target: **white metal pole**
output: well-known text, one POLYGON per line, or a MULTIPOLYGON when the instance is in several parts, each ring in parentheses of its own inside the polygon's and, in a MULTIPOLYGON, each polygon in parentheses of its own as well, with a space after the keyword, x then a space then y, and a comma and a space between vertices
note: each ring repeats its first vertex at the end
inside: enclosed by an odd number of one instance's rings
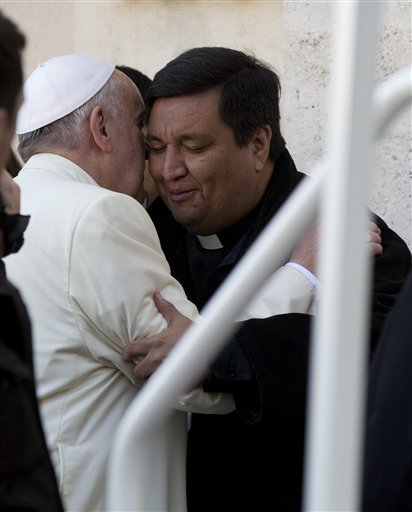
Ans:
POLYGON ((331 88, 329 159, 330 169, 323 192, 321 219, 320 279, 322 283, 322 302, 316 322, 310 373, 310 386, 304 509, 308 511, 359 511, 359 502, 366 351, 367 326, 369 318, 368 293, 370 259, 364 241, 366 226, 366 204, 371 144, 373 135, 372 94, 375 64, 375 37, 377 26, 377 2, 359 2, 334 3, 339 21, 334 65, 335 72, 331 88))

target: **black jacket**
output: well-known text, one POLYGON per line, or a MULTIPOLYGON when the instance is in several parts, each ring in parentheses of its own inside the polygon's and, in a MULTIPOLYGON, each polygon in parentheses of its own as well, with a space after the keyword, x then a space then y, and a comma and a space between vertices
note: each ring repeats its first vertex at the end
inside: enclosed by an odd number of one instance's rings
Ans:
POLYGON ((370 368, 365 451, 364 494, 364 502, 362 510, 366 512, 410 512, 412 508, 412 272, 395 306, 388 317, 370 368))
POLYGON ((0 259, 0 409, 0 511, 40 512, 59 512, 63 510, 53 469, 44 437, 35 390, 30 324, 26 309, 17 290, 6 280, 4 265, 0 259))
MULTIPOLYGON (((300 314, 288 314, 245 321, 213 365, 213 374, 205 385, 207 391, 229 391, 234 394, 237 407, 236 412, 226 416, 193 415, 188 444, 188 496, 189 510, 196 512, 204 510, 276 510, 289 512, 300 509, 308 352, 309 348, 310 316, 300 314)), ((196 239, 175 221, 161 200, 155 201, 149 211, 158 231, 162 247, 170 264, 172 273, 182 284, 189 298, 201 309, 206 303, 304 176, 297 171, 289 153, 285 150, 276 163, 276 168, 263 199, 250 215, 236 226, 219 235, 230 242, 221 262, 213 266, 205 265, 206 270, 202 276, 201 249, 196 248, 196 239)), ((380 219, 375 218, 382 232, 384 254, 375 258, 372 310, 371 347, 375 344, 384 319, 393 304, 411 265, 411 255, 404 242, 380 219)))

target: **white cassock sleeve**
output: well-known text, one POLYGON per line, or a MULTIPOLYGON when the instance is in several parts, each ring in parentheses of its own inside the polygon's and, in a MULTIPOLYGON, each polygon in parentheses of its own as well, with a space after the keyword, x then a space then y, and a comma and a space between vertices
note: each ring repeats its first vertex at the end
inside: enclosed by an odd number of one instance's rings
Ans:
MULTIPOLYGON (((166 321, 158 311, 153 300, 153 292, 158 291, 183 314, 194 321, 198 316, 197 309, 186 297, 182 287, 171 275, 169 266, 161 249, 159 240, 152 221, 142 206, 133 199, 125 195, 112 193, 102 197, 92 203, 81 217, 76 228, 71 253, 69 289, 73 306, 85 341, 92 355, 103 364, 112 364, 136 384, 132 372, 133 365, 122 360, 122 351, 125 344, 138 336, 149 336, 158 333, 167 327, 166 321)), ((234 410, 232 395, 218 394, 211 396, 198 389, 178 401, 177 408, 207 413, 226 413, 234 410)))

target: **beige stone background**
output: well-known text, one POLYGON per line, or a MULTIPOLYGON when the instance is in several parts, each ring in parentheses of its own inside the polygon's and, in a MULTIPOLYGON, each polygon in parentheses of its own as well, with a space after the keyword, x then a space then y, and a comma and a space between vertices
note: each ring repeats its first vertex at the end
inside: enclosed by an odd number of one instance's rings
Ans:
MULTIPOLYGON (((282 129, 289 148, 299 169, 309 175, 314 164, 325 152, 329 105, 329 85, 332 65, 335 1, 205 1, 188 0, 182 1, 130 0, 108 1, 74 1, 0 0, 0 6, 4 13, 16 21, 28 39, 24 65, 25 75, 29 74, 39 62, 56 55, 68 53, 86 53, 138 68, 152 78, 158 69, 185 49, 195 46, 213 45, 226 46, 254 52, 257 56, 273 65, 280 75, 282 83, 282 129)), ((377 143, 371 172, 369 205, 412 246, 412 152, 411 137, 412 111, 409 106, 398 116, 377 143)), ((411 1, 392 0, 379 3, 380 14, 376 63, 376 83, 384 81, 395 71, 411 63, 411 1)))

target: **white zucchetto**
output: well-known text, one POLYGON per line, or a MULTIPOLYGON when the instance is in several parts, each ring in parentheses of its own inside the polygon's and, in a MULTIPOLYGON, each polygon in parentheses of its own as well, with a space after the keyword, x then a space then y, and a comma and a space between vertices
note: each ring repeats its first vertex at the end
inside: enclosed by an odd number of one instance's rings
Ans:
POLYGON ((115 69, 115 65, 100 59, 84 55, 65 55, 52 58, 43 63, 39 64, 26 81, 23 88, 24 96, 24 102, 18 113, 16 130, 16 134, 25 134, 47 125, 71 113, 92 98, 106 83, 115 69))

